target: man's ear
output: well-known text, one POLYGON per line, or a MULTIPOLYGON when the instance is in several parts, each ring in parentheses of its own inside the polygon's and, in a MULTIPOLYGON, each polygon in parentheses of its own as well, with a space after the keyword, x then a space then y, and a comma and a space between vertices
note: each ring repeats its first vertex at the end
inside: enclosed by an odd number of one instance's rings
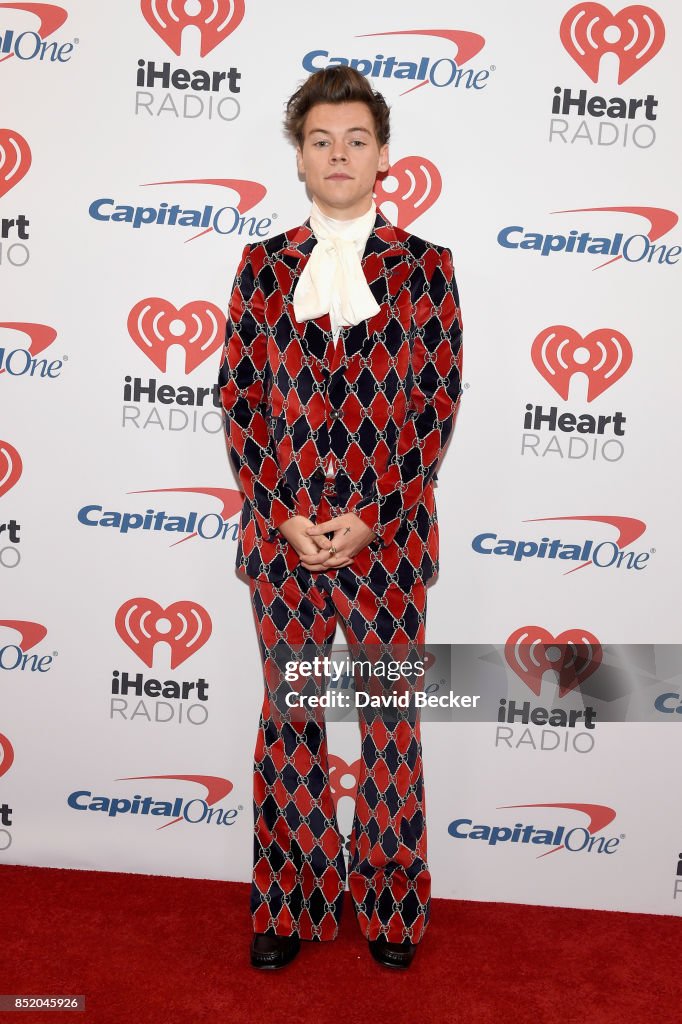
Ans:
POLYGON ((303 163, 302 152, 300 146, 296 146, 296 158, 297 168, 299 175, 304 176, 304 168, 303 163))
POLYGON ((379 158, 378 171, 383 172, 388 170, 390 166, 388 142, 379 149, 379 158))

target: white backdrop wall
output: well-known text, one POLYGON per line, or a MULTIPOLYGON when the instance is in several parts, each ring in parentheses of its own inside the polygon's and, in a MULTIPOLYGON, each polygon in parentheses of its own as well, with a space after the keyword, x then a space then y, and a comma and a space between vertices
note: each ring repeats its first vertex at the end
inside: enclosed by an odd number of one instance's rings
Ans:
MULTIPOLYGON (((251 854, 251 760, 263 688, 248 589, 233 571, 239 494, 226 455, 215 391, 227 300, 243 244, 302 223, 310 206, 280 126, 284 102, 309 71, 335 60, 355 61, 392 105, 391 174, 377 189, 377 202, 388 219, 453 250, 465 324, 464 395, 454 438, 438 475, 441 575, 429 592, 428 641, 503 645, 516 636, 613 645, 679 642, 679 269, 682 243, 679 126, 682 11, 672 0, 622 8, 555 0, 397 3, 346 1, 340 14, 313 1, 67 0, 58 4, 0 3, 0 722, 0 862, 248 880, 251 854), (578 545, 578 560, 557 559, 559 545, 578 545), (132 678, 145 692, 119 692, 132 678)), ((644 692, 660 721, 599 724, 594 731, 516 725, 502 735, 495 723, 423 725, 434 893, 439 896, 679 914, 682 801, 671 781, 682 725, 679 679, 644 692), (573 831, 569 846, 555 852, 512 838, 514 824, 573 831), (472 825, 510 827, 509 839, 469 841, 472 825)), ((337 722, 329 728, 341 827, 350 828, 357 729, 337 722)))

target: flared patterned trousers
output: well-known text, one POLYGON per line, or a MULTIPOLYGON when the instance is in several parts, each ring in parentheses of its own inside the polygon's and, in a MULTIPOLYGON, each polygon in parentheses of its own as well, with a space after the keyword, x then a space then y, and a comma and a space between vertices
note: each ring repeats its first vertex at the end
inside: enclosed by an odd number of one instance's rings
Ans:
MULTIPOLYGON (((288 720, 281 712, 278 690, 282 680, 282 650, 310 645, 321 654, 330 650, 339 619, 349 645, 417 645, 425 642, 426 586, 418 580, 408 593, 390 581, 380 593, 349 567, 312 574, 301 566, 280 585, 250 578, 249 583, 264 672, 265 690, 254 756, 254 858, 250 905, 254 930, 310 940, 333 940, 338 932, 346 879, 362 933, 370 941, 383 934, 389 942, 419 942, 429 921, 431 879, 427 863, 425 804, 419 714, 407 717, 359 714, 361 757, 347 871, 330 780, 325 720, 321 712, 288 720)), ((326 485, 317 518, 318 523, 339 514, 332 486, 326 485)))

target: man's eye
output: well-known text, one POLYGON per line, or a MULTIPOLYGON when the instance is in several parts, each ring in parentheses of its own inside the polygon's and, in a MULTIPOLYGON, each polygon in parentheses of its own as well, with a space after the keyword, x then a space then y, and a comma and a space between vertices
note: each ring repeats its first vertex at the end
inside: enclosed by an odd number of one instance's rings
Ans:
POLYGON ((363 141, 365 140, 355 139, 357 140, 351 140, 352 145, 364 147, 367 144, 363 141))

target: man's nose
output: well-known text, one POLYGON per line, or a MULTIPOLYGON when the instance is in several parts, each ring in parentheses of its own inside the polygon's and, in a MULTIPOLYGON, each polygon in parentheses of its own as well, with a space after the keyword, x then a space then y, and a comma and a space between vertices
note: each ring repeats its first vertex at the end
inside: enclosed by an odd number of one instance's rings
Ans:
POLYGON ((342 143, 331 144, 330 156, 332 163, 341 162, 345 162, 347 159, 347 155, 343 147, 342 143))

